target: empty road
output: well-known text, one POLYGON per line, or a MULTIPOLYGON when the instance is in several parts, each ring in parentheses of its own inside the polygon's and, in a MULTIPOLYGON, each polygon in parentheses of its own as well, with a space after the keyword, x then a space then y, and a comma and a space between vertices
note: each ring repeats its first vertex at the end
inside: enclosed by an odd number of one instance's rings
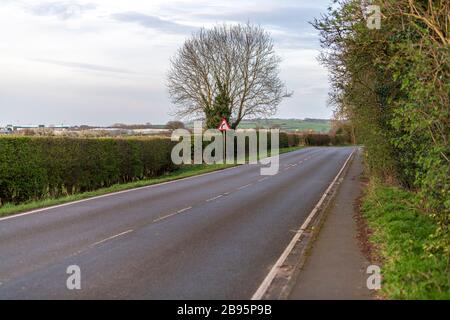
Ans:
POLYGON ((250 299, 274 264, 353 150, 349 147, 314 147, 280 155, 280 172, 273 176, 260 176, 260 165, 245 165, 201 176, 114 194, 24 215, 14 216, 0 219, 0 299, 181 299, 250 299), (66 270, 69 265, 79 265, 81 272, 81 290, 68 290, 66 286, 67 275, 66 270))

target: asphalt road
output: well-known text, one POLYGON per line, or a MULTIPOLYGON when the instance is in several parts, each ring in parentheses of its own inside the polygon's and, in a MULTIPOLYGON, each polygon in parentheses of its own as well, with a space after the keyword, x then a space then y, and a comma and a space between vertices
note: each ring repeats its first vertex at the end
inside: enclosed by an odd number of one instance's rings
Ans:
POLYGON ((280 155, 280 172, 273 176, 260 176, 260 165, 245 165, 205 175, 102 197, 30 214, 0 220, 0 299, 222 299, 250 299, 293 237, 293 233, 298 229, 342 166, 354 148, 314 147, 280 155), (68 290, 66 286, 67 275, 66 270, 69 265, 78 265, 81 270, 81 290, 68 290))

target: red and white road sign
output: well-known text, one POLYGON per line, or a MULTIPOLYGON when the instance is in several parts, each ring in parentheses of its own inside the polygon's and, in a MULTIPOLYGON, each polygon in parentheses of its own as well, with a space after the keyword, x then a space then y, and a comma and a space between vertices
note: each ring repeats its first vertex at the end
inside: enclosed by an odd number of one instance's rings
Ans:
POLYGON ((222 118, 222 120, 218 128, 218 130, 223 131, 227 131, 231 129, 231 128, 227 122, 225 118, 222 118))

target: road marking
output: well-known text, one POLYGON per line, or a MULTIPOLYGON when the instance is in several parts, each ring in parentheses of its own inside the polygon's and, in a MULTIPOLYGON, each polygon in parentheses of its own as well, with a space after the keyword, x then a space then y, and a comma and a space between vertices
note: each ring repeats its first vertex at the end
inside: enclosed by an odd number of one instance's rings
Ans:
POLYGON ((237 190, 241 190, 248 187, 252 185, 252 183, 245 185, 238 188, 237 189, 237 190))
POLYGON ((330 191, 337 181, 339 177, 344 170, 347 164, 354 153, 356 149, 354 149, 348 157, 343 165, 318 202, 294 236, 291 241, 278 259, 261 284, 253 295, 251 300, 261 300, 264 296, 278 272, 285 262, 286 259, 292 251, 302 235, 314 217, 330 191))
POLYGON ((58 205, 51 206, 37 209, 21 213, 15 214, 0 218, 0 221, 16 218, 33 214, 49 210, 56 209, 89 201, 103 198, 108 197, 140 190, 152 188, 157 187, 164 185, 183 181, 197 178, 209 175, 216 174, 241 167, 241 165, 235 166, 210 172, 205 173, 184 178, 154 184, 146 186, 138 187, 120 191, 109 193, 102 195, 65 203, 58 205))
POLYGON ((155 223, 168 218, 174 216, 190 209, 192 209, 192 207, 191 206, 179 210, 175 212, 162 216, 154 220, 153 219, 153 223, 155 223))
POLYGON ((268 177, 265 177, 258 180, 258 182, 260 182, 264 181, 268 179, 268 177))
POLYGON ((110 237, 104 239, 94 243, 89 246, 92 247, 105 242, 116 238, 129 233, 134 231, 131 229, 128 230, 123 232, 110 237))
POLYGON ((170 217, 178 214, 178 212, 173 212, 175 213, 168 214, 160 217, 154 220, 153 219, 153 223, 155 223, 168 218, 170 217))
MULTIPOLYGON (((158 183, 151 185, 140 187, 109 193, 102 195, 65 203, 57 205, 36 209, 22 213, 14 214, 5 217, 1 217, 0 220, 1 221, 22 217, 41 212, 47 211, 64 207, 85 202, 103 198, 136 191, 157 187, 168 184, 174 183, 178 183, 182 181, 193 179, 209 175, 218 174, 227 171, 239 168, 242 166, 240 165, 201 174, 175 180, 158 183)), ((303 151, 314 150, 311 148, 299 149, 301 150, 291 151, 297 153, 302 153, 303 151)), ((289 153, 284 154, 280 154, 280 158, 287 156, 289 153)))
POLYGON ((216 196, 212 198, 206 200, 206 202, 208 202, 213 201, 222 197, 223 197, 223 195, 220 195, 216 196))
POLYGON ((191 206, 184 208, 177 211, 177 213, 181 213, 190 209, 192 209, 192 206, 191 206))

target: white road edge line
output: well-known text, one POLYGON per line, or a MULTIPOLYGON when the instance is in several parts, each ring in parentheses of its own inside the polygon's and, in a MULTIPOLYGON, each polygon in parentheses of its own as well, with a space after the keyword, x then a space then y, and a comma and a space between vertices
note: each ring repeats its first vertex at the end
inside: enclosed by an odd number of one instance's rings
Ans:
POLYGON ((133 188, 97 196, 92 197, 80 200, 69 202, 58 205, 37 209, 23 213, 15 214, 0 218, 0 221, 21 217, 36 213, 68 206, 85 202, 89 201, 103 198, 131 192, 151 188, 182 181, 197 178, 230 170, 235 169, 240 167, 240 165, 232 167, 214 171, 201 174, 179 179, 163 182, 141 187, 133 188))
POLYGON ((129 233, 134 231, 132 230, 134 229, 130 229, 128 230, 123 232, 112 236, 99 241, 94 243, 90 245, 89 246, 89 247, 93 247, 97 245, 113 239, 129 233))
POLYGON ((338 173, 323 194, 319 201, 310 213, 300 228, 296 233, 282 254, 276 262, 250 300, 261 300, 267 291, 272 282, 281 266, 282 266, 300 238, 304 231, 307 227, 316 214, 319 208, 324 201, 327 195, 330 191, 347 165, 347 164, 354 153, 356 148, 348 157, 338 173))
POLYGON ((260 182, 264 181, 268 179, 268 177, 265 177, 258 180, 258 182, 260 182))
MULTIPOLYGON (((182 181, 187 180, 198 178, 204 176, 215 174, 222 172, 239 168, 242 165, 238 165, 232 167, 214 171, 192 176, 188 177, 154 184, 115 192, 93 197, 91 197, 84 199, 65 203, 58 205, 51 206, 16 214, 13 214, 5 217, 1 217, 0 221, 16 218, 29 215, 36 213, 68 206, 89 201, 112 196, 125 193, 146 189, 151 188, 182 181)), ((313 150, 311 147, 309 148, 305 148, 293 151, 292 152, 302 151, 307 150, 313 150)), ((279 154, 280 158, 288 155, 289 153, 279 154)))

